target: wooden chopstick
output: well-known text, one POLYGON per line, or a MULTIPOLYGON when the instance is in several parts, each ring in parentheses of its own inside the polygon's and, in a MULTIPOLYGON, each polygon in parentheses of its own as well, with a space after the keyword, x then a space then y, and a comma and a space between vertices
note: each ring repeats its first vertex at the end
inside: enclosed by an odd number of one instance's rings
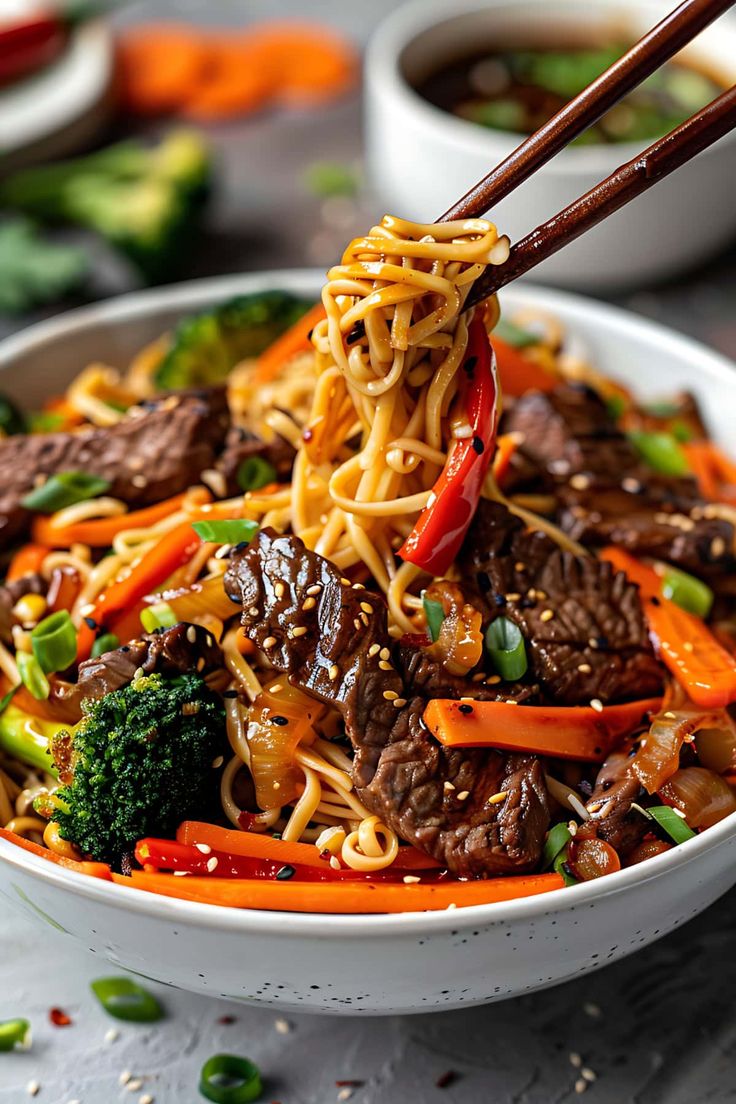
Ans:
POLYGON ((540 167, 598 120, 603 114, 650 75, 725 11, 734 5, 736 0, 685 0, 679 6, 639 40, 632 48, 519 146, 438 220, 443 221, 481 216, 533 174, 540 167))
MULTIPOLYGON (((513 246, 507 261, 499 266, 489 266, 471 291, 467 304, 472 305, 530 270, 564 246, 666 177, 736 127, 736 84, 710 104, 628 162, 513 246)), ((600 260, 605 266, 605 256, 600 260)))

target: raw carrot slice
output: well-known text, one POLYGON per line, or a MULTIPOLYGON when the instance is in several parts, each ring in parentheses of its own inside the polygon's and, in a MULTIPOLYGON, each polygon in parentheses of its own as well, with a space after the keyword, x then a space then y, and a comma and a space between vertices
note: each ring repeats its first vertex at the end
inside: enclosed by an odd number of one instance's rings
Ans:
POLYGON ((297 104, 324 101, 341 95, 357 82, 359 66, 356 52, 345 39, 325 28, 306 23, 281 22, 255 26, 249 37, 251 43, 258 47, 263 61, 279 77, 274 91, 281 102, 297 104))
POLYGON ((217 38, 209 41, 209 52, 207 64, 189 90, 181 105, 183 113, 191 119, 207 122, 247 115, 263 108, 270 100, 275 84, 275 74, 267 60, 263 58, 259 50, 245 39, 234 40, 217 38))
POLYGON ((132 113, 146 115, 163 114, 176 111, 189 95, 208 63, 209 51, 207 40, 187 26, 176 24, 149 24, 123 31, 118 41, 119 86, 123 107, 132 113))

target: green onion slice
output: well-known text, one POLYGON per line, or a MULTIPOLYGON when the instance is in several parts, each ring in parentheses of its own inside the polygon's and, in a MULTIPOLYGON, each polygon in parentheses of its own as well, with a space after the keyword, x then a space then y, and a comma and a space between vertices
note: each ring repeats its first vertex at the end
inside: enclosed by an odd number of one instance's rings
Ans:
POLYGON ((263 1091, 260 1071, 249 1059, 229 1054, 218 1054, 210 1058, 203 1066, 200 1074, 199 1091, 208 1100, 218 1104, 248 1104, 259 1099, 263 1091))
POLYGON ((273 465, 262 457, 255 455, 247 458, 238 466, 237 477, 237 483, 244 492, 255 491, 277 480, 277 472, 273 465))
POLYGON ((662 474, 674 477, 687 476, 690 472, 689 464, 679 442, 671 433, 640 431, 629 431, 628 436, 637 451, 645 462, 654 470, 662 474))
POLYGON ((91 651, 91 658, 95 659, 108 652, 117 649, 120 645, 120 640, 114 633, 106 633, 97 638, 94 642, 91 651))
POLYGON ((679 569, 668 566, 662 577, 661 592, 664 597, 671 600, 683 609, 704 619, 708 617, 714 601, 714 593, 708 585, 695 577, 679 569))
POLYGON ((126 977, 111 977, 94 980, 90 984, 91 989, 108 1014, 118 1019, 133 1022, 148 1023, 160 1020, 164 1015, 161 1005, 152 994, 130 978, 126 977))
POLYGON ((229 519, 225 520, 201 521, 192 523, 192 527, 200 538, 204 541, 209 541, 221 544, 232 544, 249 543, 255 535, 259 527, 256 521, 245 519, 229 519))
POLYGON ((491 623, 486 631, 485 642, 495 668, 504 680, 511 681, 519 679, 526 673, 528 665, 524 639, 517 625, 506 617, 498 617, 491 623))
POLYGON ((695 837, 696 833, 689 827, 684 819, 670 806, 654 806, 647 809, 648 813, 669 836, 676 843, 682 843, 695 837))
POLYGON ((609 415, 614 421, 618 421, 626 411, 627 407, 627 402, 623 395, 619 394, 613 394, 606 398, 605 403, 609 415))
POLYGON ((44 674, 65 670, 74 662, 77 652, 77 632, 69 612, 65 610, 59 610, 39 622, 31 632, 31 643, 34 654, 44 674))
POLYGON ((499 320, 492 334, 498 336, 501 340, 514 347, 522 349, 531 346, 540 344, 542 339, 536 334, 529 330, 525 329, 511 321, 502 317, 499 320))
POLYGON ((565 886, 570 886, 578 884, 577 880, 571 873, 567 863, 567 851, 568 843, 564 847, 558 854, 554 861, 553 866, 554 871, 560 875, 563 879, 565 886))
POLYGON ((28 1020, 23 1018, 17 1018, 0 1023, 0 1052, 5 1052, 17 1049, 28 1050, 31 1044, 31 1026, 28 1020))
POLYGON ((445 617, 444 611, 441 602, 427 597, 426 591, 422 591, 422 602, 425 615, 428 632, 431 639, 434 643, 438 639, 441 627, 445 617))
POLYGON ((53 475, 42 485, 36 488, 22 499, 22 505, 27 509, 46 514, 50 514, 80 502, 95 498, 109 490, 111 485, 108 480, 82 472, 68 471, 53 475))
POLYGON ((10 689, 0 700, 0 716, 6 710, 11 703, 14 696, 21 684, 18 684, 10 689))
POLYGON ((50 692, 50 686, 45 674, 36 656, 26 652, 16 652, 16 661, 21 681, 34 698, 39 701, 48 699, 50 692))
POLYGON ((551 866, 562 850, 566 848, 572 837, 566 824, 562 823, 558 823, 551 828, 547 834, 542 855, 542 868, 545 869, 551 866))
POLYGON ((169 604, 165 602, 160 602, 143 609, 140 614, 140 620, 145 630, 150 633, 161 628, 168 628, 172 627, 178 623, 179 619, 169 604))

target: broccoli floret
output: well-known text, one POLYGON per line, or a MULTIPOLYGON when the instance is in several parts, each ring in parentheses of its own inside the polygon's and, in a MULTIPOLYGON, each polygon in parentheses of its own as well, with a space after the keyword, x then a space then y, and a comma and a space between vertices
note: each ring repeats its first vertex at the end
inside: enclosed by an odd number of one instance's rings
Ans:
POLYGON ((84 702, 82 720, 74 732, 60 732, 52 740, 52 754, 63 784, 51 798, 51 812, 62 837, 96 860, 115 862, 143 836, 172 833, 181 820, 210 812, 217 786, 212 763, 223 750, 225 727, 223 706, 198 675, 185 675, 169 680, 156 675, 138 677, 127 687, 107 694, 102 700, 84 702))
POLYGON ((19 172, 0 184, 0 204, 23 211, 39 219, 78 224, 96 231, 133 262, 147 281, 155 281, 174 271, 179 258, 190 248, 209 187, 211 164, 207 147, 198 134, 188 131, 171 132, 158 146, 149 147, 137 142, 121 143, 83 158, 19 172))
POLYGON ((269 291, 236 297, 214 310, 184 319, 176 329, 171 348, 157 370, 155 381, 161 389, 176 389, 214 384, 225 379, 232 368, 243 359, 257 356, 310 309, 311 302, 282 291, 269 291))

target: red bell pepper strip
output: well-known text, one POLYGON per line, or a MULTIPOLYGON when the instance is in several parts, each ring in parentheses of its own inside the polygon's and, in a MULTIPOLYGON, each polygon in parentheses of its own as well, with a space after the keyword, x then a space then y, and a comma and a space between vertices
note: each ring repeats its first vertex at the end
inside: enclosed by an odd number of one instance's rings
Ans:
POLYGON ((479 317, 474 317, 468 329, 468 344, 462 367, 461 396, 466 404, 468 421, 473 433, 469 437, 456 441, 442 473, 433 488, 428 504, 421 514, 414 528, 399 550, 399 556, 435 576, 443 575, 456 557, 477 508, 484 479, 493 456, 498 418, 498 391, 495 362, 484 324, 479 317))
POLYGON ((624 572, 629 580, 639 586, 643 609, 655 647, 676 681, 686 689, 691 700, 700 706, 707 708, 722 708, 736 700, 736 659, 720 643, 701 618, 686 611, 661 594, 661 578, 654 570, 619 548, 611 546, 603 549, 600 555, 617 569, 624 572))

